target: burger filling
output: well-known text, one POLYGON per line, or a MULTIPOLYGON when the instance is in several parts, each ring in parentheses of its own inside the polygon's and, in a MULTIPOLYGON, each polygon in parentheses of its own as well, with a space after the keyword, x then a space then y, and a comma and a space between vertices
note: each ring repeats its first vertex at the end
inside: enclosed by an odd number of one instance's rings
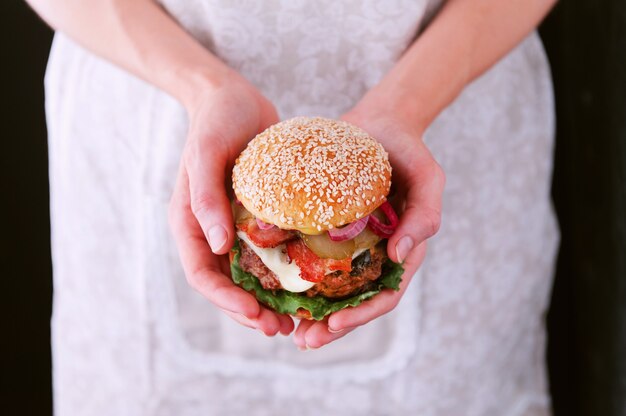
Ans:
POLYGON ((374 224, 372 218, 384 218, 384 214, 378 209, 369 215, 369 226, 355 229, 354 223, 332 233, 328 231, 312 235, 293 230, 285 230, 258 220, 242 206, 234 202, 233 207, 238 239, 231 253, 231 270, 233 280, 247 291, 254 291, 259 300, 281 313, 306 315, 319 320, 331 313, 349 306, 355 306, 385 289, 398 290, 403 268, 387 258, 385 240, 391 231, 383 228, 388 226, 380 220, 374 224))
MULTIPOLYGON (((304 291, 304 295, 311 297, 320 295, 329 298, 342 298, 364 292, 372 287, 375 281, 380 277, 383 263, 387 258, 383 247, 377 246, 371 249, 362 249, 355 253, 354 258, 350 258, 350 270, 329 270, 319 282, 307 282, 308 289, 304 291)), ((258 250, 253 249, 250 245, 245 243, 245 237, 240 240, 241 256, 239 260, 239 265, 243 270, 256 276, 265 290, 273 290, 284 289, 280 279, 263 261, 257 254, 258 250)))
POLYGON ((365 292, 375 286, 374 282, 380 277, 383 263, 387 260, 386 251, 380 237, 367 228, 353 238, 340 241, 333 241, 328 234, 310 235, 291 230, 284 230, 264 223, 254 218, 244 207, 234 205, 234 210, 240 250, 239 264, 242 270, 255 276, 259 281, 263 289, 273 291, 284 290, 310 297, 321 296, 331 299, 339 299, 365 292))
POLYGON ((249 266, 256 265, 255 269, 259 269, 261 265, 272 274, 273 283, 269 283, 266 272, 263 280, 255 273, 242 267, 243 270, 252 273, 260 279, 262 283, 266 281, 267 287, 264 283, 263 288, 270 288, 270 286, 277 286, 276 289, 284 289, 293 292, 302 292, 311 288, 315 284, 301 278, 302 271, 296 263, 289 260, 286 254, 286 246, 283 244, 279 244, 274 247, 258 247, 246 232, 239 230, 237 234, 240 240, 240 245, 246 247, 251 254, 247 257, 255 256, 254 260, 249 260, 249 266))
MULTIPOLYGON (((348 307, 353 307, 386 289, 399 290, 403 268, 386 257, 386 250, 384 230, 365 228, 354 235, 339 241, 327 232, 316 235, 305 234, 291 230, 284 230, 257 220, 242 206, 233 203, 238 240, 231 251, 231 274, 233 281, 247 291, 254 292, 259 301, 278 312, 319 320, 332 313, 348 307)), ((374 212, 370 217, 378 214, 374 212)))

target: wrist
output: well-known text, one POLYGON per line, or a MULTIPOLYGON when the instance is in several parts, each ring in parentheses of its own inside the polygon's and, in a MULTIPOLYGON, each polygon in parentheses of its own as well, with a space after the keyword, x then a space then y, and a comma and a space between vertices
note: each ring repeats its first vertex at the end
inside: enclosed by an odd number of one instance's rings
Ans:
POLYGON ((394 121, 412 129, 420 137, 432 121, 429 117, 425 107, 421 105, 417 96, 401 86, 388 86, 380 84, 368 92, 361 100, 353 110, 363 114, 367 118, 381 118, 394 120, 394 121))
POLYGON ((240 78, 237 73, 216 58, 215 58, 207 65, 180 68, 173 70, 170 77, 171 81, 167 83, 173 87, 170 90, 171 94, 183 105, 190 115, 207 94, 211 94, 225 85, 235 82, 237 78, 240 78))

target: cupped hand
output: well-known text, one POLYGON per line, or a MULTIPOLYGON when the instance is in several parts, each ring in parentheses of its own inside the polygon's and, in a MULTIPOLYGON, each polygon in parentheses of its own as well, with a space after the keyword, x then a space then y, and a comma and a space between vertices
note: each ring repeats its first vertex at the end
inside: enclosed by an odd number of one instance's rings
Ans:
POLYGON ((391 311, 398 304, 413 276, 424 259, 426 248, 426 240, 437 232, 440 224, 443 188, 445 181, 444 173, 422 140, 422 130, 418 124, 409 117, 403 116, 403 111, 396 111, 377 97, 366 96, 355 108, 341 118, 362 128, 379 141, 387 151, 393 171, 392 176, 392 185, 397 191, 390 202, 396 207, 400 220, 398 227, 388 242, 388 255, 393 261, 402 263, 405 270, 399 292, 387 289, 356 307, 348 308, 334 313, 320 322, 301 320, 295 333, 294 342, 301 349, 318 348, 342 337, 354 329, 371 321, 391 311))
POLYGON ((197 94, 186 105, 190 120, 187 140, 180 163, 177 181, 169 207, 170 224, 188 283, 205 297, 238 322, 246 326, 260 330, 267 335, 288 334, 295 328, 291 317, 273 312, 260 305, 254 296, 234 284, 230 277, 229 259, 227 255, 235 240, 235 233, 229 197, 227 191, 230 187, 230 173, 236 158, 250 140, 258 133, 279 120, 274 106, 250 84, 239 76, 234 75, 220 86, 197 94))

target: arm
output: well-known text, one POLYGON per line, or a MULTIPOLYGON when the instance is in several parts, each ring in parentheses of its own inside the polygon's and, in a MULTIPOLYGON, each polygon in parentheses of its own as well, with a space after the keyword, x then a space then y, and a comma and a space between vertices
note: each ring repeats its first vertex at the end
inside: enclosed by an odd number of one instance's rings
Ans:
POLYGON ((195 96, 200 91, 219 86, 230 73, 229 68, 188 34, 158 5, 152 0, 27 0, 33 9, 53 28, 66 34, 87 49, 121 67, 172 95, 187 107, 191 106, 195 96))
POLYGON ((367 95, 361 104, 366 105, 375 96, 379 99, 383 98, 409 122, 423 132, 439 114, 461 93, 465 86, 482 74, 510 51, 532 31, 555 4, 557 0, 449 0, 433 22, 378 85, 367 95))
POLYGON ((426 240, 437 232, 440 224, 442 194, 445 180, 443 171, 433 158, 422 140, 422 134, 437 116, 461 93, 465 86, 493 65, 534 29, 557 0, 449 0, 428 28, 408 50, 377 86, 370 90, 352 110, 342 117, 362 127, 380 141, 389 153, 394 172, 393 178, 402 201, 399 205, 404 207, 398 228, 388 242, 388 256, 395 261, 404 261, 405 272, 400 292, 388 291, 358 306, 333 313, 326 322, 301 322, 293 340, 299 348, 320 347, 341 337, 353 329, 390 311, 397 305, 411 278, 424 259, 426 240))
POLYGON ((287 334, 293 329, 293 321, 288 317, 274 313, 259 305, 254 297, 235 285, 229 277, 228 269, 224 267, 224 256, 234 244, 234 229, 230 204, 225 185, 226 173, 236 157, 250 139, 270 125, 278 121, 275 109, 253 86, 213 55, 175 23, 167 13, 151 0, 28 0, 30 5, 54 28, 67 34, 88 49, 174 96, 185 106, 190 120, 187 140, 181 161, 177 183, 170 205, 170 221, 188 283, 235 320, 247 326, 259 329, 270 336, 280 332, 287 334))

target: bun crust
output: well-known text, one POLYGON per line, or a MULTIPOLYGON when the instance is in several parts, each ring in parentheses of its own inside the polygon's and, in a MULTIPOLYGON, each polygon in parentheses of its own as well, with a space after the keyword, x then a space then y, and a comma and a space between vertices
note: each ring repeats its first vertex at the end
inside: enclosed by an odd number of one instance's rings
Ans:
POLYGON ((272 126, 255 137, 237 159, 233 169, 232 180, 235 194, 241 202, 255 217, 284 229, 295 229, 307 234, 315 234, 350 223, 369 214, 385 201, 391 182, 391 169, 387 154, 382 145, 360 128, 346 122, 322 118, 296 117, 272 126))
POLYGON ((299 308, 296 312, 296 314, 295 315, 291 315, 293 316, 300 319, 313 320, 313 319, 310 312, 308 310, 301 308, 299 308))

